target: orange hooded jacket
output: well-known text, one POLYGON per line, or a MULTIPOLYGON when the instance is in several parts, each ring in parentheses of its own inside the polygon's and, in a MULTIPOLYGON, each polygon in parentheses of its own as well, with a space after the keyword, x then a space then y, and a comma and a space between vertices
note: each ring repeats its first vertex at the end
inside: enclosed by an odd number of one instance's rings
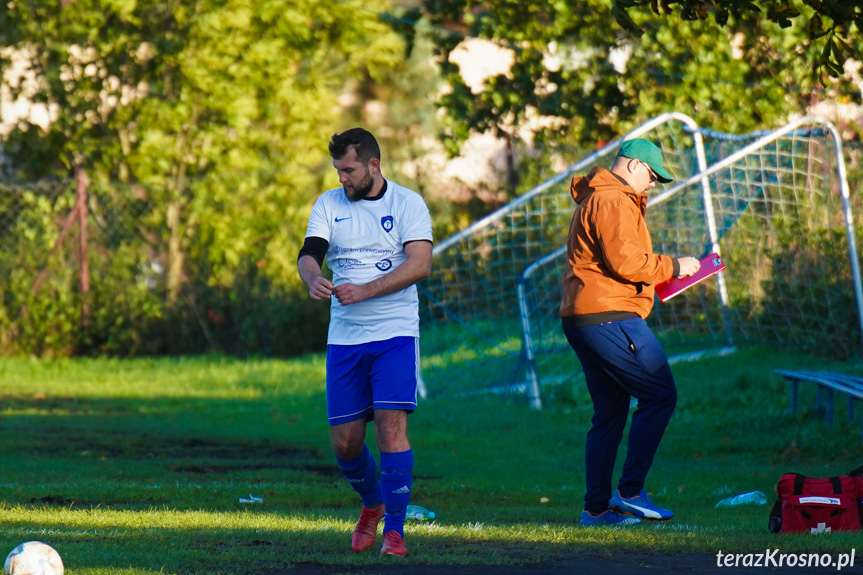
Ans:
POLYGON ((562 318, 595 314, 602 314, 581 324, 589 325, 603 322, 601 318, 612 312, 606 321, 620 320, 621 312, 634 314, 647 319, 654 302, 654 285, 664 281, 679 273, 679 262, 669 256, 653 254, 651 238, 644 217, 647 200, 647 193, 637 193, 621 178, 601 167, 595 167, 584 177, 574 177, 571 186, 571 194, 577 205, 573 215, 567 245, 567 265, 563 278, 563 296, 560 312, 562 318))

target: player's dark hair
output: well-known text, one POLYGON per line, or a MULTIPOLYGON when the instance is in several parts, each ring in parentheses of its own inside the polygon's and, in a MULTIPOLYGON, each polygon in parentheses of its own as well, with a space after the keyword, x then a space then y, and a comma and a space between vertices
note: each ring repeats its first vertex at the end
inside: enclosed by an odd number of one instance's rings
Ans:
POLYGON ((362 164, 367 165, 372 158, 379 160, 381 159, 380 148, 374 136, 365 129, 356 127, 333 135, 329 144, 329 153, 333 159, 341 159, 347 152, 350 147, 354 147, 358 159, 362 164))

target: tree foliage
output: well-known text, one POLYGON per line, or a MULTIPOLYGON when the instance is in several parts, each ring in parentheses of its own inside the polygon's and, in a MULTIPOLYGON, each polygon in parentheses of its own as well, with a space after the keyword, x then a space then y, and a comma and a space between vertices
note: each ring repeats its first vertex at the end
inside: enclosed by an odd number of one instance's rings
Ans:
POLYGON ((711 20, 658 20, 640 11, 631 11, 631 24, 641 31, 639 38, 627 34, 611 17, 606 3, 596 0, 575 3, 549 0, 530 2, 458 0, 424 0, 425 15, 436 26, 459 34, 439 34, 436 39, 443 74, 453 90, 440 99, 448 122, 446 137, 454 151, 473 132, 490 131, 498 135, 513 135, 538 117, 550 119, 537 133, 539 145, 581 144, 589 147, 618 136, 648 118, 665 111, 681 111, 694 117, 701 125, 730 132, 742 132, 775 125, 806 104, 812 87, 804 60, 792 54, 805 25, 795 20, 788 29, 769 26, 750 12, 734 13, 733 26, 721 27, 711 20), (481 92, 475 94, 463 80, 458 66, 451 61, 452 52, 467 38, 485 39, 512 53, 513 63, 508 73, 488 77, 481 92))
POLYGON ((635 36, 640 36, 644 29, 630 17, 629 11, 648 5, 655 14, 671 16, 676 6, 680 18, 685 21, 705 20, 711 17, 719 26, 737 28, 733 22, 752 17, 757 17, 768 21, 783 29, 792 28, 794 22, 804 22, 805 34, 798 35, 798 47, 807 50, 815 50, 813 75, 824 71, 836 78, 843 76, 843 65, 849 58, 860 59, 861 49, 859 35, 863 30, 863 6, 858 2, 838 0, 674 0, 651 1, 627 0, 614 0, 612 12, 620 25, 635 36), (816 47, 823 43, 819 52, 816 47))
MULTIPOLYGON (((91 181, 90 213, 97 223, 92 241, 106 241, 104 256, 91 255, 100 287, 93 290, 95 315, 88 345, 98 351, 197 351, 201 349, 297 353, 320 341, 326 324, 326 308, 309 308, 294 266, 311 203, 323 187, 323 173, 329 165, 325 144, 341 122, 337 100, 347 79, 374 78, 403 61, 404 41, 359 0, 351 11, 323 0, 203 0, 192 3, 169 1, 139 3, 134 0, 12 0, 0 14, 0 45, 7 46, 0 57, 0 71, 9 67, 13 53, 26 58, 25 78, 9 82, 33 101, 49 104, 54 119, 46 131, 22 120, 2 144, 17 171, 5 183, 6 189, 33 190, 35 181, 68 182, 73 166, 85 170, 91 181), (127 294, 122 285, 138 285, 142 299, 117 305, 127 294), (128 318, 131 308, 146 317, 128 318)), ((36 253, 38 267, 48 258, 43 244, 36 253)))

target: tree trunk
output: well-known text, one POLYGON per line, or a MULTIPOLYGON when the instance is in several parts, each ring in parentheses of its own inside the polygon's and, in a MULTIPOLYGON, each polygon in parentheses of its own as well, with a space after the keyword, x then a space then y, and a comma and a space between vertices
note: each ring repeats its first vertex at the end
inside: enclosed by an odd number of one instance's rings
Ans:
POLYGON ((87 191, 89 179, 83 168, 76 166, 75 170, 77 194, 77 206, 79 222, 79 279, 82 302, 81 319, 82 327, 86 330, 89 326, 90 315, 89 292, 90 283, 89 278, 88 253, 87 206, 87 191))
POLYGON ((182 206, 180 201, 174 200, 169 205, 167 209, 167 222, 169 230, 167 282, 167 303, 172 307, 178 300, 183 279, 183 273, 184 255, 182 251, 180 224, 180 217, 182 206))
POLYGON ((514 153, 511 136, 507 134, 505 139, 506 145, 505 151, 506 157, 506 170, 507 190, 508 194, 507 201, 517 196, 519 177, 516 167, 514 153))

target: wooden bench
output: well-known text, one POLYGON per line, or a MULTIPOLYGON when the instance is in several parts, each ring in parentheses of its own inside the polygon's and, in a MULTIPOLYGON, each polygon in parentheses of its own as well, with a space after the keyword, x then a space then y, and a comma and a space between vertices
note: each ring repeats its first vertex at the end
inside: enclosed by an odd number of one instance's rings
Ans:
POLYGON ((797 410, 798 398, 798 384, 802 381, 808 381, 816 384, 816 410, 820 410, 824 402, 826 423, 829 428, 832 424, 833 414, 833 395, 834 391, 846 394, 848 398, 847 416, 849 423, 853 421, 856 401, 863 401, 863 377, 832 372, 820 371, 815 372, 782 370, 778 369, 773 371, 786 378, 791 384, 790 410, 793 414, 797 410), (822 397, 826 392, 826 400, 822 397))

